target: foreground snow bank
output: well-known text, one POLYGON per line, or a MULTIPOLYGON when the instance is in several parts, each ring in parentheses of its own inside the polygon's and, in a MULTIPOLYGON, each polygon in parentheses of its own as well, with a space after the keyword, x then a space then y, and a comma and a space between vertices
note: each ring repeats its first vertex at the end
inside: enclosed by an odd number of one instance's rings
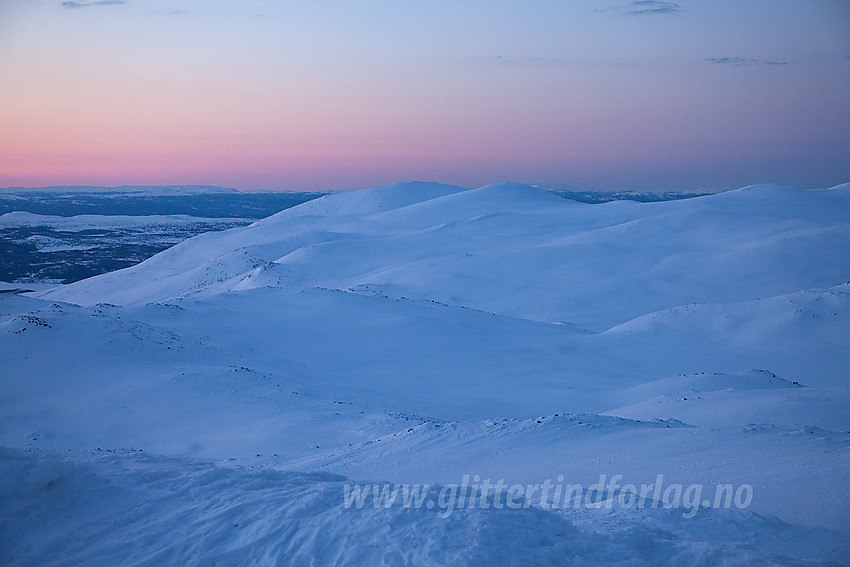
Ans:
POLYGON ((4 565, 170 565, 193 563, 221 565, 595 565, 751 565, 755 564, 802 565, 807 563, 760 550, 746 543, 754 538, 775 540, 817 536, 748 512, 713 510, 701 522, 690 525, 675 521, 677 514, 654 511, 639 519, 611 510, 575 510, 563 513, 536 508, 464 509, 445 517, 438 509, 370 506, 345 508, 343 497, 347 478, 325 473, 301 473, 231 468, 204 462, 155 457, 137 453, 63 454, 0 449, 0 558, 4 565))

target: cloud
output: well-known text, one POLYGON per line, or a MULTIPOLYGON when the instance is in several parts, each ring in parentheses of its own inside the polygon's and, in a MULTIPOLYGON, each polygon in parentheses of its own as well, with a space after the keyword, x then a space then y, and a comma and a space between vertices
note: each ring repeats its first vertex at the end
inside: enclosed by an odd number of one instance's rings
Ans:
POLYGON ((102 5, 116 5, 125 4, 124 0, 85 0, 81 1, 68 1, 62 2, 62 6, 69 9, 80 8, 102 5))
POLYGON ((596 9, 595 12, 602 12, 613 11, 628 15, 673 15, 681 13, 683 10, 680 4, 674 2, 658 0, 634 0, 631 4, 624 6, 618 6, 607 8, 596 9))
POLYGON ((474 62, 492 65, 498 65, 533 68, 541 68, 560 67, 572 63, 572 62, 564 59, 547 57, 518 57, 506 55, 496 55, 494 56, 485 56, 474 58, 474 62))
POLYGON ((682 12, 682 8, 678 3, 665 1, 651 0, 637 0, 632 2, 631 6, 624 11, 625 14, 632 15, 649 15, 656 14, 660 15, 669 14, 677 14, 682 12))
POLYGON ((675 2, 664 1, 660 0, 634 0, 631 4, 624 6, 618 6, 596 9, 595 12, 606 12, 610 11, 619 12, 626 15, 672 15, 679 14, 683 12, 681 5, 675 2))
POLYGON ((764 60, 741 57, 716 57, 714 58, 705 59, 708 62, 714 64, 738 66, 765 65, 770 65, 777 66, 788 65, 788 63, 783 61, 764 60))

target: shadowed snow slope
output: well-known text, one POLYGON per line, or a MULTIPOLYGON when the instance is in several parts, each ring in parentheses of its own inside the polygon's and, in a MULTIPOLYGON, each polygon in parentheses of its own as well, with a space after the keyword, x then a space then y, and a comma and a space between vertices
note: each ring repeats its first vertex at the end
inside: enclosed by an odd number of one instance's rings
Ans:
POLYGON ((328 195, 244 227, 192 238, 133 267, 26 297, 0 293, 0 444, 9 447, 0 454, 0 562, 7 564, 152 564, 157 563, 266 564, 795 564, 850 562, 847 508, 850 502, 850 185, 813 192, 765 184, 694 199, 649 203, 621 201, 592 205, 565 200, 527 185, 501 184, 474 189, 416 182, 328 195), (342 495, 353 479, 430 484, 433 497, 465 476, 526 486, 552 481, 590 487, 603 474, 637 486, 663 476, 666 485, 701 486, 708 500, 686 517, 680 508, 599 505, 548 509, 540 492, 519 510, 465 508, 447 518, 430 508, 344 508, 342 495), (716 509, 710 505, 716 486, 752 487, 748 506, 716 509))

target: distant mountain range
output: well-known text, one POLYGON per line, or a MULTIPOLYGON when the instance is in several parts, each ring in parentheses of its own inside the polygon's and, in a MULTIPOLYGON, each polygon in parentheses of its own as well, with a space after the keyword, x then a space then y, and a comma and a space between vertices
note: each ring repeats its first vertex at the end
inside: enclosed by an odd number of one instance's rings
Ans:
POLYGON ((80 187, 65 186, 30 189, 20 188, 0 189, 0 214, 17 211, 23 211, 43 215, 68 216, 92 214, 97 215, 172 215, 179 214, 212 218, 263 218, 279 211, 318 197, 326 193, 277 192, 265 191, 243 192, 232 189, 205 186, 121 187, 80 187))
MULTIPOLYGON (((44 215, 69 216, 89 214, 102 215, 163 215, 184 214, 193 216, 215 218, 263 218, 282 210, 324 195, 329 192, 240 191, 232 188, 190 185, 168 186, 54 186, 34 188, 13 187, 0 189, 0 214, 21 211, 44 215)), ((600 191, 559 184, 539 187, 564 198, 587 203, 598 203, 620 200, 651 202, 681 199, 710 194, 706 192, 667 192, 644 190, 600 191)))

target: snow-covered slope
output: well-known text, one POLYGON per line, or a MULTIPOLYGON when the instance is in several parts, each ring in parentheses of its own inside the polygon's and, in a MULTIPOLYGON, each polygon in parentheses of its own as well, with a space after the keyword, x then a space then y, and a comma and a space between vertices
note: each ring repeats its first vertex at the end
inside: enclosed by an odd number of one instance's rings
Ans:
POLYGON ((327 196, 282 212, 248 227, 193 239, 138 266, 53 292, 47 298, 88 305, 99 302, 127 305, 185 297, 201 297, 266 285, 291 290, 319 287, 434 301, 539 321, 564 322, 599 332, 643 314, 686 304, 760 299, 810 288, 835 286, 848 280, 846 257, 850 257, 850 190, 804 191, 773 186, 758 186, 690 200, 653 203, 617 202, 591 206, 566 200, 527 186, 505 184, 470 190, 418 182, 327 196))
POLYGON ((197 236, 136 266, 29 297, 0 296, 0 400, 2 465, 13 485, 0 485, 0 518, 15 534, 0 548, 14 562, 128 562, 306 563, 521 564, 529 563, 732 564, 850 561, 847 543, 850 461, 850 189, 810 191, 763 185, 687 200, 652 203, 620 202, 592 205, 565 200, 528 186, 507 183, 474 189, 424 183, 409 183, 325 196, 242 228, 197 236), (468 475, 526 485, 559 478, 589 488, 603 473, 639 485, 663 475, 667 484, 752 486, 752 503, 740 509, 706 509, 684 518, 681 510, 596 506, 549 510, 541 496, 520 511, 465 510, 447 519, 424 509, 344 509, 343 486, 358 480, 430 484, 436 492, 468 475), (40 524, 34 517, 54 513, 59 500, 67 520, 40 524))

